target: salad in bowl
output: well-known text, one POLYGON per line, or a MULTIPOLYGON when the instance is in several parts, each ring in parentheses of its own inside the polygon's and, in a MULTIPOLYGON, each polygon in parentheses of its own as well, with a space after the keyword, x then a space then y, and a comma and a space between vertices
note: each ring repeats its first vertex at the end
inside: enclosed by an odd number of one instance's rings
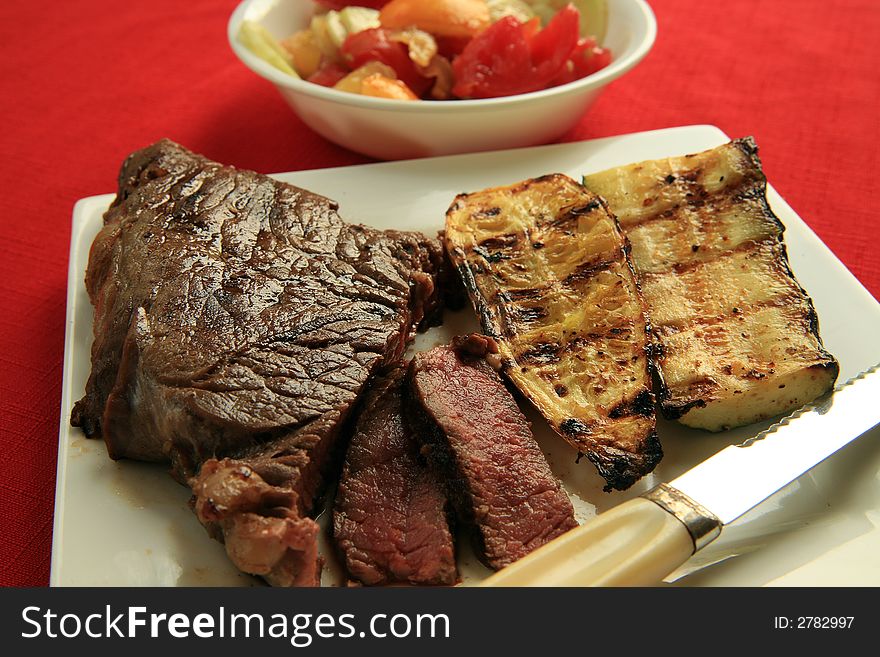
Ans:
POLYGON ((278 40, 256 21, 243 21, 238 37, 247 48, 282 72, 315 84, 361 95, 408 101, 482 99, 517 95, 551 88, 581 79, 610 65, 613 53, 601 44, 607 25, 608 8, 606 0, 582 0, 578 2, 534 0, 317 0, 309 25, 278 40))
POLYGON ((329 140, 363 154, 382 159, 400 159, 532 146, 555 140, 570 130, 609 84, 625 75, 648 54, 656 38, 656 20, 644 0, 357 0, 243 0, 230 17, 226 33, 233 52, 252 73, 273 84, 301 121, 329 140))

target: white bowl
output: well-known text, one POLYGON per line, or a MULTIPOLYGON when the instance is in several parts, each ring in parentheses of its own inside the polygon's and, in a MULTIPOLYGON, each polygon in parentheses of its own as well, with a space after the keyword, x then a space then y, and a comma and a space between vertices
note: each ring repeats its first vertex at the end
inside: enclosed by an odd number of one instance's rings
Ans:
POLYGON ((233 51, 249 69, 273 83, 292 108, 307 125, 329 140, 355 151, 380 159, 400 159, 531 146, 555 140, 574 126, 606 85, 631 69, 648 53, 656 37, 656 23, 653 13, 644 0, 609 0, 609 22, 603 45, 611 49, 613 60, 609 66, 583 79, 537 92, 492 99, 436 101, 403 101, 362 96, 325 87, 288 76, 255 55, 237 40, 242 20, 259 22, 279 40, 307 26, 316 4, 311 0, 245 0, 234 11, 228 25, 228 38, 233 51))

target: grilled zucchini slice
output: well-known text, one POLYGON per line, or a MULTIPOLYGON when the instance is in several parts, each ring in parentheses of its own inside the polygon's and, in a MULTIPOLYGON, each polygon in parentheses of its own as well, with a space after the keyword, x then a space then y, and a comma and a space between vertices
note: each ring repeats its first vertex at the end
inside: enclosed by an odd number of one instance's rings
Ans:
POLYGON ((445 246, 462 279, 481 321, 483 331, 497 341, 504 373, 536 407, 563 438, 596 465, 610 488, 625 489, 656 466, 663 453, 656 435, 652 377, 646 351, 648 336, 644 309, 627 253, 627 244, 604 201, 567 176, 555 174, 456 197, 446 216, 445 246))
POLYGON ((765 179, 754 140, 747 137, 699 154, 638 163, 584 177, 585 186, 606 199, 632 245, 632 259, 659 348, 657 361, 664 385, 658 393, 664 415, 693 427, 716 431, 765 419, 789 411, 815 399, 832 387, 838 373, 838 363, 823 347, 812 302, 791 273, 783 240, 783 226, 767 204, 765 179))

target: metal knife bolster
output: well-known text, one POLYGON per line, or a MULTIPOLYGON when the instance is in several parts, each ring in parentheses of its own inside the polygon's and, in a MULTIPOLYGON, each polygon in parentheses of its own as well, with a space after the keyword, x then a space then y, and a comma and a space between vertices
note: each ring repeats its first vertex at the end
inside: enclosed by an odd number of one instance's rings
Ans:
POLYGON ((778 422, 766 430, 740 444, 729 446, 667 484, 663 484, 642 496, 658 505, 683 523, 693 538, 697 551, 719 536, 722 526, 728 524, 856 438, 880 423, 880 363, 835 388, 833 393, 822 397, 778 422))
POLYGON ((665 483, 661 484, 643 495, 642 497, 655 503, 684 524, 693 539, 695 552, 700 550, 718 537, 721 533, 722 523, 714 514, 679 490, 665 483))

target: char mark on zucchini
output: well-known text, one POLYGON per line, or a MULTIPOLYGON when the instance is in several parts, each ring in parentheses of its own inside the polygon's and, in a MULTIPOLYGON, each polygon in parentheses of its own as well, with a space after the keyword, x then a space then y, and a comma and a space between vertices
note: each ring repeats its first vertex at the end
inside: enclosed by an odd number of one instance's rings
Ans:
POLYGON ((447 213, 445 237, 446 251, 460 273, 485 332, 497 339, 506 376, 538 409, 558 433, 579 452, 586 453, 605 477, 608 488, 624 489, 654 468, 662 454, 656 437, 653 414, 623 413, 619 408, 624 399, 653 399, 646 316, 628 254, 628 245, 603 200, 566 176, 553 174, 504 187, 493 188, 457 197, 447 213), (503 261, 484 258, 474 247, 503 235, 505 245, 503 261), (486 219, 486 208, 501 209, 486 219))
POLYGON ((839 370, 836 360, 823 347, 812 302, 792 274, 785 248, 782 225, 767 202, 767 186, 754 141, 747 137, 698 154, 639 163, 587 176, 584 184, 607 200, 632 245, 632 258, 657 344, 655 356, 662 384, 658 394, 664 415, 690 426, 716 431, 769 418, 808 403, 832 387, 839 370))

